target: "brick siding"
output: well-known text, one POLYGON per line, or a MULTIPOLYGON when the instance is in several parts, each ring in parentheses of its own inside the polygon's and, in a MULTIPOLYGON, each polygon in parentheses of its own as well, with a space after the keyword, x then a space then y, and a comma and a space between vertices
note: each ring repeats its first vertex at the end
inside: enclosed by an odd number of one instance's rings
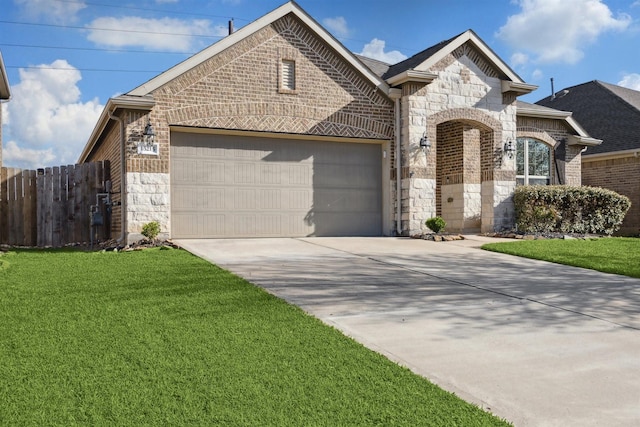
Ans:
POLYGON ((585 157, 582 163, 582 183, 588 186, 601 187, 609 189, 626 196, 630 198, 632 204, 624 220, 620 230, 620 234, 638 235, 640 231, 640 181, 637 180, 640 175, 640 158, 633 155, 625 157, 603 160, 592 160, 585 157))

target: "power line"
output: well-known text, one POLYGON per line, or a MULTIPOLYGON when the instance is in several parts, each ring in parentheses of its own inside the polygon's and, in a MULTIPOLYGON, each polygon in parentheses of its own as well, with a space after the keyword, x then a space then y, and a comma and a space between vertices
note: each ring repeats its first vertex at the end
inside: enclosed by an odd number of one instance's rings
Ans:
POLYGON ((173 33, 157 31, 145 31, 141 30, 119 29, 105 28, 86 26, 84 27, 56 24, 32 23, 26 22, 0 20, 0 23, 18 25, 49 27, 70 29, 89 30, 103 31, 122 32, 132 33, 153 34, 160 35, 183 36, 193 37, 214 38, 220 39, 224 36, 220 36, 205 34, 173 33))
POLYGON ((100 3, 75 0, 54 0, 62 3, 79 4, 83 4, 92 6, 105 7, 119 9, 123 9, 163 13, 180 15, 197 16, 215 18, 231 19, 249 22, 251 21, 250 19, 240 18, 218 15, 200 13, 190 12, 176 11, 164 9, 143 8, 143 7, 120 5, 115 5, 100 3))
POLYGON ((62 71, 77 71, 100 72, 130 73, 154 73, 158 74, 164 71, 152 70, 134 70, 112 69, 83 68, 67 67, 60 67, 38 66, 26 66, 6 65, 5 68, 18 69, 40 69, 62 71))
POLYGON ((150 54, 165 54, 188 55, 192 55, 196 52, 186 52, 164 51, 133 50, 125 49, 103 48, 92 48, 78 47, 58 46, 33 45, 23 44, 0 43, 0 46, 12 47, 31 48, 43 49, 64 50, 92 51, 105 52, 137 53, 150 54))

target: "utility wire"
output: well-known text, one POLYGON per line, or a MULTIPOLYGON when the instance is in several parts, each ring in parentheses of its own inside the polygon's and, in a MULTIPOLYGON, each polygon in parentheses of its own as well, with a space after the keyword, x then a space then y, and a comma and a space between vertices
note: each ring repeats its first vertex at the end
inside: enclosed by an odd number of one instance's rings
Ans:
POLYGON ((24 66, 6 65, 5 68, 18 69, 42 69, 46 70, 67 71, 77 71, 100 72, 129 73, 154 73, 159 74, 166 70, 159 71, 157 70, 134 70, 112 69, 83 68, 69 67, 60 67, 38 66, 24 66))
POLYGON ((65 25, 55 24, 34 23, 14 21, 0 20, 0 23, 18 25, 49 27, 70 29, 89 30, 103 31, 122 32, 133 33, 152 34, 161 35, 184 36, 192 37, 215 38, 220 39, 224 37, 206 34, 173 33, 171 33, 160 31, 150 31, 136 30, 122 29, 104 28, 87 26, 85 27, 65 25))
POLYGON ((105 52, 135 53, 152 54, 165 54, 188 55, 192 55, 197 52, 187 52, 165 51, 130 50, 130 49, 101 48, 70 47, 66 46, 56 46, 34 45, 22 44, 0 43, 0 46, 12 47, 31 48, 43 49, 64 50, 92 51, 105 52))
POLYGON ((92 2, 73 0, 54 0, 63 3, 78 4, 119 9, 140 10, 138 11, 154 12, 170 14, 182 15, 197 16, 215 18, 231 19, 249 22, 251 21, 250 19, 240 18, 218 15, 200 13, 190 12, 176 11, 164 9, 157 9, 123 5, 116 5, 92 2))

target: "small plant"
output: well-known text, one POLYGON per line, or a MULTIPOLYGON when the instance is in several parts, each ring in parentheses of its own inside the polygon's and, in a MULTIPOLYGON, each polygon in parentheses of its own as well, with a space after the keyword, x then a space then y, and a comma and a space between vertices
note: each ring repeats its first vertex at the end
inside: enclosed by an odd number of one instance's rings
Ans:
POLYGON ((141 233, 144 236, 148 239, 152 241, 154 241, 158 235, 160 231, 160 226, 158 222, 157 221, 153 221, 143 225, 141 233))
POLYGON ((437 216, 429 219, 425 222, 426 226, 430 229, 435 233, 439 233, 439 232, 444 230, 446 225, 446 223, 441 217, 437 216))

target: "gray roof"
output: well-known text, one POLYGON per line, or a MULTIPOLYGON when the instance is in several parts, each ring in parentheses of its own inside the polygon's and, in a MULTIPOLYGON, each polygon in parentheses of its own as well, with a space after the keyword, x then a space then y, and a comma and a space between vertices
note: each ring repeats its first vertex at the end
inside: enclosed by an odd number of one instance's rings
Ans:
POLYGON ((366 57, 358 54, 354 54, 358 59, 372 71, 380 77, 382 77, 388 70, 391 65, 382 61, 366 57))
POLYGON ((621 151, 640 148, 640 92, 596 80, 567 88, 557 92, 555 98, 548 96, 535 104, 573 112, 573 118, 593 137, 603 141, 599 147, 591 147, 585 155, 621 151))
POLYGON ((462 33, 447 40, 445 40, 418 53, 409 58, 391 66, 389 68, 386 73, 381 76, 385 79, 388 79, 403 72, 414 68, 419 65, 438 52, 462 34, 462 33))

